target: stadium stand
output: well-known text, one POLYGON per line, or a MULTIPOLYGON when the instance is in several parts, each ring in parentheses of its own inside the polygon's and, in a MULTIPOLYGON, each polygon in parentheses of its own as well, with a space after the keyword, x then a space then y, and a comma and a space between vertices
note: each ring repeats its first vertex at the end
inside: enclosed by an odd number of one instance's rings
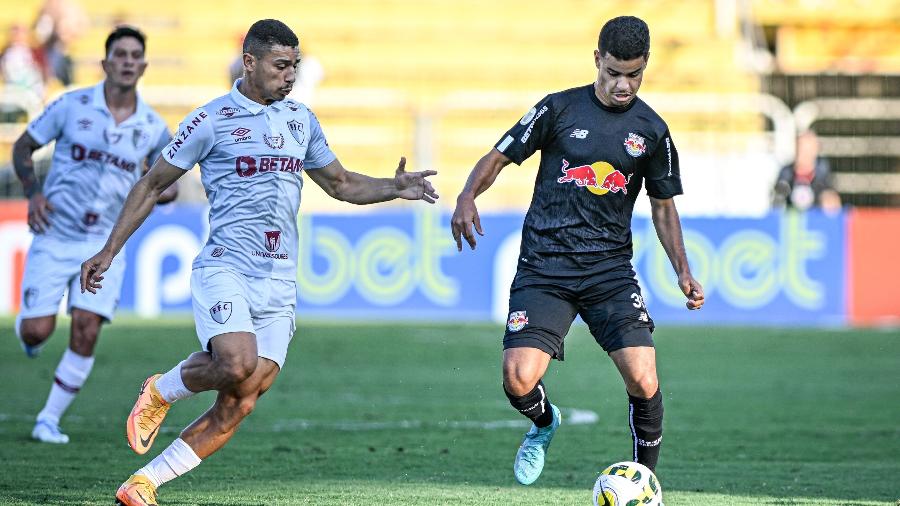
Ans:
MULTIPOLYGON (((754 165, 759 153, 776 154, 754 192, 766 192, 777 164, 792 155, 786 141, 794 132, 778 133, 785 111, 758 93, 764 89, 788 102, 761 78, 747 50, 746 23, 776 35, 775 60, 786 69, 825 71, 848 62, 847 54, 873 55, 875 64, 852 64, 856 72, 867 65, 881 73, 898 70, 897 43, 878 49, 868 35, 855 44, 820 44, 817 38, 838 28, 854 34, 883 33, 896 38, 897 2, 754 1, 743 11, 740 2, 692 0, 681 2, 647 0, 621 5, 574 0, 543 4, 510 0, 478 1, 337 0, 332 2, 289 2, 277 4, 277 15, 299 32, 302 47, 322 63, 325 77, 313 105, 344 164, 378 175, 390 174, 400 153, 411 158, 414 167, 429 166, 441 171, 438 183, 447 197, 459 190, 472 165, 527 108, 547 92, 590 82, 594 76, 591 51, 603 21, 620 14, 638 15, 650 23, 653 40, 651 61, 642 93, 668 120, 683 155, 705 175, 686 175, 701 184, 715 170, 713 186, 704 189, 719 194, 729 175, 722 160, 754 165), (834 5, 832 14, 822 15, 821 4, 834 5)), ((111 25, 122 22, 136 24, 148 33, 150 66, 142 82, 142 91, 173 127, 194 106, 228 89, 228 66, 238 53, 237 39, 261 13, 245 2, 160 0, 149 3, 82 0, 93 25, 72 48, 78 84, 90 84, 100 78, 99 49, 111 25)), ((528 177, 510 178, 504 190, 486 193, 480 201, 485 208, 522 208, 529 200, 536 158, 525 163, 528 177)), ((0 29, 12 22, 32 19, 37 8, 34 2, 22 2, 0 14, 0 29)), ((707 212, 760 213, 768 194, 749 206, 728 209, 735 199, 728 197, 707 212)), ((341 209, 317 192, 307 193, 306 209, 341 209)), ((0 157, 8 161, 8 135, 0 139, 0 157)))

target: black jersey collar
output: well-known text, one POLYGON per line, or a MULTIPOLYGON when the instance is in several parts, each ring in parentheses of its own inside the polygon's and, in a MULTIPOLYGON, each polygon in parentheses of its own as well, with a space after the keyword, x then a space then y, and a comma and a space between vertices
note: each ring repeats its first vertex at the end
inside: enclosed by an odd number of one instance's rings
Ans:
POLYGON ((637 95, 625 108, 613 107, 607 106, 602 103, 596 95, 594 87, 595 83, 591 83, 587 88, 588 93, 593 103, 602 109, 607 112, 614 113, 623 113, 628 111, 634 106, 638 99, 637 95))

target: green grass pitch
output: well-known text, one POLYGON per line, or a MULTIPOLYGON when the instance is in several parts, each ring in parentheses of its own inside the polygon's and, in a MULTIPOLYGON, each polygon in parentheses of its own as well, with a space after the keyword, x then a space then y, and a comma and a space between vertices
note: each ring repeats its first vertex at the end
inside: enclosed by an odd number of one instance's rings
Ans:
MULTIPOLYGON (((526 425, 509 406, 499 384, 502 327, 486 325, 318 324, 300 322, 284 371, 230 443, 195 470, 160 488, 160 505, 589 505, 592 484, 602 467, 630 456, 630 439, 626 423, 626 396, 612 363, 578 324, 568 336, 565 363, 553 363, 545 379, 551 400, 567 415, 550 451, 543 476, 530 488, 515 484, 511 464, 526 425)), ((897 505, 900 489, 900 333, 893 331, 663 327, 656 332, 659 370, 666 406, 664 443, 658 472, 667 505, 897 505)), ((0 505, 110 505, 117 485, 177 437, 178 431, 212 404, 211 392, 175 404, 152 451, 144 457, 133 454, 125 443, 124 421, 144 377, 167 369, 198 347, 191 321, 146 322, 124 319, 104 329, 92 375, 61 424, 73 441, 65 446, 42 445, 28 439, 34 416, 43 405, 58 360, 68 338, 65 320, 40 357, 31 361, 21 353, 9 319, 0 320, 0 377, 4 390, 0 406, 0 505)))

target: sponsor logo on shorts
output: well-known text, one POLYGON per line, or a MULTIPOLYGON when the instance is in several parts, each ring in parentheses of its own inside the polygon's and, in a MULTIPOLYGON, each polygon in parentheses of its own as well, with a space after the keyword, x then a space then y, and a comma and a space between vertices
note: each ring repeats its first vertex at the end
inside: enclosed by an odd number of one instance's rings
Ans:
POLYGON ((528 324, 528 320, 527 316, 526 311, 514 311, 509 314, 507 325, 508 330, 511 332, 516 332, 521 330, 528 324))
POLYGON ((639 320, 643 322, 649 322, 649 317, 647 313, 645 312, 641 312, 638 317, 639 320))
POLYGON ((230 317, 232 313, 232 302, 228 301, 228 302, 219 301, 208 310, 212 319, 220 324, 224 324, 230 317))
POLYGON ((24 304, 26 308, 31 308, 35 303, 39 294, 38 288, 32 287, 28 287, 24 292, 24 304))
POLYGON ((210 254, 210 256, 215 257, 221 257, 224 253, 226 251, 226 247, 218 246, 214 248, 210 254))

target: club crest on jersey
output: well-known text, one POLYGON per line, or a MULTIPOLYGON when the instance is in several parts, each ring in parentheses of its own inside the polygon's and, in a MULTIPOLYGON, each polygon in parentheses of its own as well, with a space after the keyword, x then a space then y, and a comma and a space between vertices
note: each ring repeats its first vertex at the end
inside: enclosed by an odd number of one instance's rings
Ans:
POLYGON ((213 320, 220 324, 225 324, 232 314, 232 302, 228 301, 228 302, 219 301, 208 309, 213 320))
POLYGON ((280 231, 265 231, 265 244, 267 251, 274 252, 278 250, 280 245, 280 231))
POLYGON ((149 134, 140 129, 133 129, 132 140, 135 149, 140 149, 146 146, 149 142, 150 137, 149 134))
POLYGON ((507 325, 508 330, 511 332, 516 332, 521 330, 528 324, 528 320, 527 316, 526 311, 514 311, 509 314, 507 325))
POLYGON ((304 144, 305 140, 305 134, 303 125, 301 122, 294 120, 290 120, 287 124, 289 130, 292 136, 294 137, 298 144, 304 144))
POLYGON ((624 143, 625 150, 631 157, 638 157, 645 153, 646 148, 645 138, 634 133, 629 133, 627 138, 624 143))
POLYGON ((32 287, 28 287, 24 292, 24 304, 26 308, 30 308, 34 305, 39 294, 38 288, 32 287))
POLYGON ((274 136, 270 136, 263 134, 264 141, 266 145, 273 149, 280 149, 284 147, 284 135, 280 134, 274 136))

